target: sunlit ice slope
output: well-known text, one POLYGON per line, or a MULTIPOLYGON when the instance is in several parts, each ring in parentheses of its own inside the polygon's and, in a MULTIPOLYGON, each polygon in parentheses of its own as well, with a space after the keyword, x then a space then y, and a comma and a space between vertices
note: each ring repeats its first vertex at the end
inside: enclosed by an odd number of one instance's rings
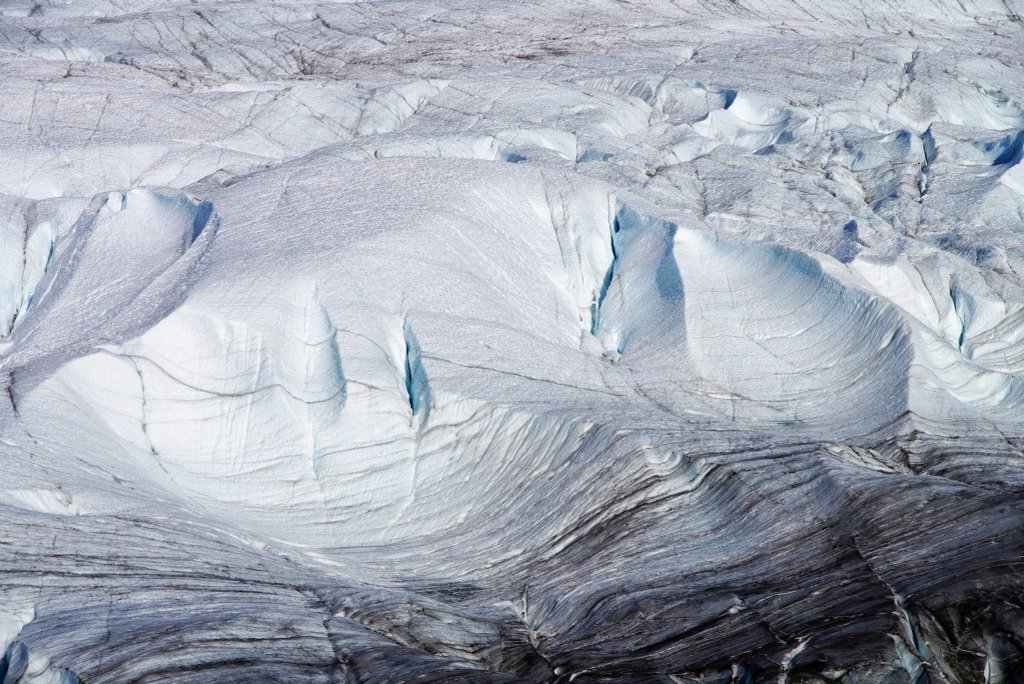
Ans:
POLYGON ((0 671, 7 682, 1018 682, 1024 669, 1021 579, 1024 416, 1024 90, 1021 21, 1012 3, 719 3, 161 2, 3 2, 0 37, 0 460, 0 671))

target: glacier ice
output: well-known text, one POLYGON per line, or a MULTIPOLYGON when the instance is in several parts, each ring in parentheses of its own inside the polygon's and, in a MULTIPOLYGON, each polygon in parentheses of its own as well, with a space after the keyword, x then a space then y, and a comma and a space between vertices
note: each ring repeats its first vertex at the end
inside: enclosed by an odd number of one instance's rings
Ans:
POLYGON ((0 0, 0 467, 0 679, 13 684, 133 682, 795 682, 1007 684, 1024 680, 1024 54, 1024 9, 999 0, 618 2, 103 0, 0 0))

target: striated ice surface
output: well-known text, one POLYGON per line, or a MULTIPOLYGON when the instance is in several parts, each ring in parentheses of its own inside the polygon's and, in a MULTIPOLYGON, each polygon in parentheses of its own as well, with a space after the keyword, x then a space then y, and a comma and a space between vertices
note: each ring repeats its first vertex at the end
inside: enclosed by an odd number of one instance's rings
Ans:
POLYGON ((1024 678, 1024 8, 1011 0, 623 2, 109 0, 0 0, 0 680, 5 684, 156 682, 512 682, 1012 684, 1024 678))

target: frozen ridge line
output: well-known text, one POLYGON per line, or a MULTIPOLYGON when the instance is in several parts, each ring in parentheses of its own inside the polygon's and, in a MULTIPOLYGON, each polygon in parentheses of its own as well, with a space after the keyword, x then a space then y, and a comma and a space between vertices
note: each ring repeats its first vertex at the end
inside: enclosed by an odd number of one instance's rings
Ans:
POLYGON ((0 678, 4 682, 536 682, 1013 684, 1024 674, 1024 498, 1024 94, 1021 11, 1011 2, 700 3, 244 2, 10 0, 0 4, 0 142, 0 531, 0 678))

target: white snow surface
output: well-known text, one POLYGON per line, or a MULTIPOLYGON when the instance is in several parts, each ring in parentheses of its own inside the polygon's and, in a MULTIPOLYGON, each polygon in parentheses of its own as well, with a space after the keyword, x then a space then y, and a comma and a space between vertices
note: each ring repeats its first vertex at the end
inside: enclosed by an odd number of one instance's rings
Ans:
POLYGON ((1024 668, 1024 7, 1007 2, 770 1, 596 2, 0 0, 0 464, 0 678, 3 682, 502 681, 549 682, 1016 682, 1024 668))

